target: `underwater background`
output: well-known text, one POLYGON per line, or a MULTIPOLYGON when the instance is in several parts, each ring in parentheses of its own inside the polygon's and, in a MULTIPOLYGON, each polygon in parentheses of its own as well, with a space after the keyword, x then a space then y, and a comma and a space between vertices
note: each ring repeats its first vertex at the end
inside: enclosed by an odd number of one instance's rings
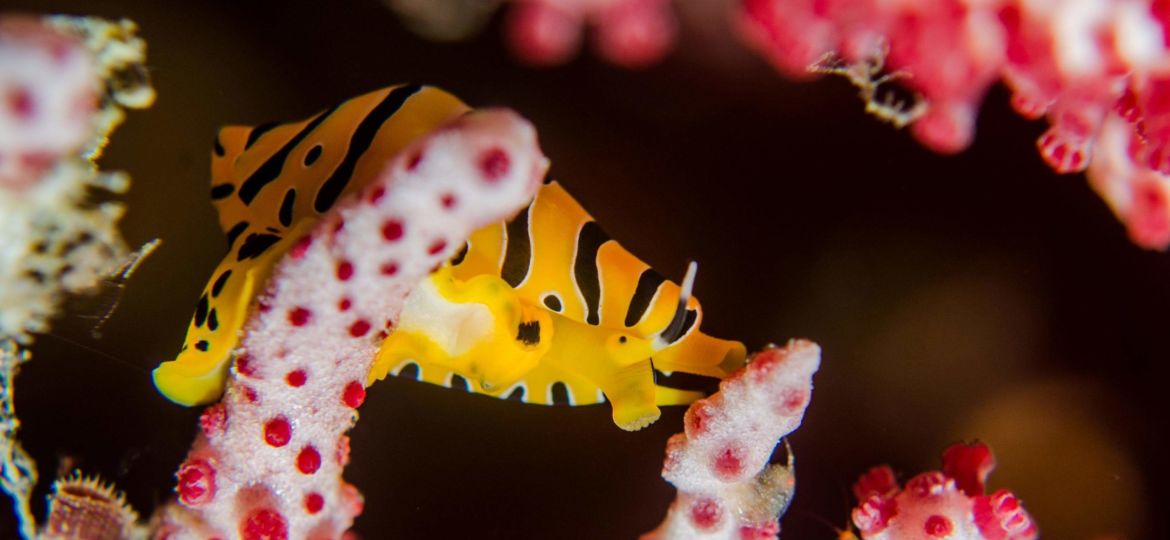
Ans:
MULTIPOLYGON (((210 146, 219 126, 302 118, 347 97, 407 80, 441 86, 474 106, 511 106, 535 124, 556 176, 621 244, 669 277, 679 280, 688 259, 700 262, 696 291, 705 308, 704 328, 713 335, 742 339, 750 349, 800 336, 821 344, 825 356, 804 426, 789 438, 797 457, 798 496, 782 521, 784 538, 831 538, 847 519, 852 481, 871 466, 887 462, 907 476, 938 466, 938 453, 952 441, 979 439, 993 446, 999 463, 990 487, 1008 486, 1022 498, 1047 538, 1164 538, 1169 472, 1165 457, 1170 422, 1163 411, 1170 366, 1170 256, 1138 248, 1080 175, 1057 176, 1037 157, 1033 143, 1045 127, 1012 114, 1000 87, 984 103, 974 146, 955 157, 933 154, 902 133, 867 116, 846 81, 788 82, 735 41, 713 1, 683 1, 680 46, 661 63, 639 72, 613 67, 585 52, 566 66, 536 69, 518 63, 502 44, 499 16, 479 37, 457 44, 430 43, 407 32, 388 6, 374 0, 331 2, 140 2, 4 0, 3 10, 132 18, 141 27, 158 100, 153 108, 132 115, 113 137, 102 166, 134 177, 122 230, 133 245, 161 237, 163 244, 121 289, 113 281, 94 297, 79 299, 36 346, 17 383, 24 446, 38 461, 44 487, 60 468, 78 467, 114 481, 142 513, 171 496, 173 473, 195 434, 199 410, 174 406, 153 390, 148 371, 177 352, 195 301, 225 246, 208 199, 210 146), (120 295, 116 309, 94 340, 89 332, 120 295)), ((353 459, 345 477, 364 492, 367 508, 354 527, 364 538, 630 538, 655 527, 673 495, 659 475, 665 439, 680 428, 683 408, 666 409, 657 424, 633 434, 614 429, 608 406, 542 409, 392 378, 372 387, 352 435, 353 459)), ((0 539, 16 536, 11 513, 0 512, 0 539)))

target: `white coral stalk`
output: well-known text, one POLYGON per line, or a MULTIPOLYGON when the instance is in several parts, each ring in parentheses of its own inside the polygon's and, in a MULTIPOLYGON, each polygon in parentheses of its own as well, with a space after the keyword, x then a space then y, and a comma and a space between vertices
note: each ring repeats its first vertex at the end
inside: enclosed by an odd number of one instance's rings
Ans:
POLYGON ((160 535, 167 538, 339 538, 361 511, 362 500, 356 489, 340 478, 349 453, 347 433, 365 396, 365 383, 377 349, 400 312, 404 297, 479 227, 509 218, 533 197, 548 166, 530 124, 508 110, 472 112, 423 137, 401 152, 371 186, 340 204, 316 224, 279 263, 246 328, 223 402, 208 408, 200 435, 178 475, 179 504, 166 509, 160 535))
POLYGON ((778 517, 786 508, 794 493, 795 481, 790 466, 768 464, 769 459, 779 440, 799 427, 811 395, 812 379, 820 364, 820 347, 809 341, 793 340, 783 348, 769 348, 755 355, 746 366, 723 381, 717 393, 690 406, 685 417, 685 432, 674 435, 668 442, 662 475, 678 489, 679 493, 659 528, 643 536, 642 540, 734 539, 775 539, 779 530, 778 517))

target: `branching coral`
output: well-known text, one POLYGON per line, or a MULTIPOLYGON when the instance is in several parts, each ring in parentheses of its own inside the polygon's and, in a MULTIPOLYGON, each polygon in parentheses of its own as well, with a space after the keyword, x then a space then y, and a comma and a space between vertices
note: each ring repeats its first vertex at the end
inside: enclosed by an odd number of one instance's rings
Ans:
POLYGON ((668 442, 662 475, 680 491, 660 528, 643 536, 643 540, 718 538, 763 540, 777 537, 779 530, 778 516, 788 507, 795 490, 791 453, 788 466, 769 463, 769 459, 779 440, 799 427, 811 396, 813 376, 820 364, 820 347, 808 341, 793 341, 783 348, 769 348, 755 355, 746 366, 723 381, 718 392, 691 405, 685 416, 685 432, 674 435, 668 442))
POLYGON ((200 538, 217 535, 246 538, 334 538, 342 535, 363 506, 357 490, 340 479, 349 454, 347 432, 365 396, 365 381, 377 349, 399 314, 405 294, 454 252, 466 236, 478 227, 503 219, 520 209, 534 194, 548 164, 536 145, 535 130, 512 112, 487 110, 471 113, 418 140, 398 155, 374 184, 342 202, 298 241, 281 261, 246 328, 223 402, 209 407, 202 417, 202 431, 178 474, 179 503, 163 514, 160 535, 167 538, 200 538), (451 196, 468 204, 443 204, 451 196))
POLYGON ((1166 107, 1170 76, 1170 6, 1163 0, 1067 0, 911 1, 890 3, 873 1, 743 0, 739 19, 745 37, 782 72, 794 77, 807 77, 810 70, 844 73, 861 88, 871 110, 896 122, 912 122, 911 131, 924 145, 941 152, 957 152, 971 144, 978 108, 989 86, 1000 79, 1013 91, 1012 106, 1026 118, 1046 117, 1052 126, 1036 141, 1042 158, 1058 173, 1089 171, 1092 183, 1129 228, 1132 239, 1146 248, 1165 249, 1170 243, 1170 210, 1165 193, 1170 185, 1170 111, 1166 107), (900 107, 883 100, 877 87, 892 79, 918 93, 921 102, 900 107), (1109 163, 1091 166, 1102 152, 1109 163), (885 74, 873 70, 884 65, 885 74))
POLYGON ((914 538, 960 538, 974 540, 1030 540, 1038 537, 1038 529, 1018 499, 1009 490, 1001 489, 989 495, 985 493, 986 479, 996 464, 988 445, 977 443, 953 445, 943 453, 943 470, 923 473, 907 481, 904 488, 899 487, 892 470, 887 466, 875 467, 860 477, 852 488, 860 504, 853 510, 853 520, 864 540, 876 540, 914 538))
POLYGON ((99 172, 94 164, 110 133, 124 118, 123 108, 144 108, 154 100, 143 70, 144 43, 135 36, 136 26, 128 21, 113 23, 93 19, 0 17, 0 232, 0 328, 0 453, 3 489, 13 497, 23 536, 32 538, 35 524, 27 501, 36 482, 35 466, 16 441, 17 422, 13 408, 13 383, 19 364, 29 359, 26 347, 36 333, 45 331, 65 294, 86 291, 127 262, 128 252, 116 226, 124 211, 118 202, 93 203, 89 199, 91 191, 123 193, 130 182, 124 174, 99 172))

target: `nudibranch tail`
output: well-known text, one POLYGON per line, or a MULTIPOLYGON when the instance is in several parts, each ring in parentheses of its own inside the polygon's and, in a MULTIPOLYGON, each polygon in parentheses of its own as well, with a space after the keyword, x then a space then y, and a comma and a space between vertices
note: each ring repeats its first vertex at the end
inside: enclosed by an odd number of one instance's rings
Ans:
POLYGON ((285 253, 297 249, 298 241, 338 199, 370 185, 394 156, 416 139, 470 109, 455 97, 434 87, 402 85, 376 91, 349 100, 302 121, 266 124, 254 127, 228 126, 220 131, 213 145, 211 197, 228 242, 228 253, 212 275, 199 300, 181 351, 174 360, 162 363, 154 372, 155 385, 164 396, 179 404, 191 406, 216 400, 222 393, 229 361, 238 344, 240 332, 258 293, 263 290, 273 266, 285 253))

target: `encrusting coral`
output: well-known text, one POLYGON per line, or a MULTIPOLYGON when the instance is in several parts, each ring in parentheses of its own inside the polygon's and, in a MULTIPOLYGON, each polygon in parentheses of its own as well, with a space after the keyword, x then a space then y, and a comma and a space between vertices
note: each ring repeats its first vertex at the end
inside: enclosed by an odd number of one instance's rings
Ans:
POLYGON ((201 423, 203 430, 178 473, 179 504, 164 510, 159 536, 165 538, 199 538, 218 535, 249 539, 338 537, 346 530, 363 506, 357 490, 340 479, 349 454, 347 432, 365 396, 365 380, 386 328, 396 319, 406 293, 453 253, 472 230, 515 213, 534 195, 547 166, 530 125, 509 111, 484 110, 470 113, 419 139, 398 155, 371 186, 342 201, 295 244, 276 269, 245 332, 223 402, 207 408, 201 423), (443 205, 446 194, 470 204, 443 205))
POLYGON ((818 71, 844 74, 860 87, 871 111, 898 124, 909 123, 912 133, 926 146, 939 152, 958 152, 973 140, 977 111, 989 87, 999 79, 1012 91, 1012 106, 1026 119, 1046 118, 1051 126, 1036 142, 1042 158, 1058 173, 1088 172, 1091 184, 1126 225, 1134 242, 1151 250, 1170 247, 1170 94, 1170 4, 1162 0, 995 0, 976 2, 957 0, 914 0, 905 2, 781 0, 742 0, 738 19, 743 36, 785 75, 803 79, 818 71), (884 98, 881 86, 899 84, 919 94, 917 103, 901 103, 884 98), (1093 165, 1100 158, 1109 163, 1093 165))
POLYGON ((656 530, 643 536, 643 540, 727 539, 757 540, 776 539, 779 533, 779 519, 795 494, 795 482, 792 453, 787 465, 769 464, 769 459, 780 440, 800 426, 812 393, 812 376, 820 366, 820 348, 811 341, 794 340, 782 348, 770 347, 754 355, 747 365, 721 382, 719 392, 691 404, 684 418, 685 431, 668 440, 662 476, 676 486, 679 492, 664 521, 656 530))
POLYGON ((0 454, 3 490, 12 496, 23 536, 33 538, 36 525, 27 501, 36 482, 36 466, 16 440, 17 421, 13 407, 13 384, 20 363, 28 360, 27 347, 37 333, 46 332, 65 294, 88 291, 113 272, 131 269, 134 262, 116 226, 124 210, 119 202, 92 203, 90 191, 123 193, 129 186, 126 174, 99 172, 95 165, 110 132, 124 119, 124 109, 149 107, 154 95, 143 70, 144 44, 129 20, 115 23, 89 18, 4 16, 0 18, 0 153, 0 290, 0 454))
POLYGON ((989 447, 983 443, 961 444, 950 446, 943 454, 943 470, 921 473, 907 481, 904 488, 899 486, 891 469, 887 466, 875 467, 860 477, 853 487, 853 492, 859 503, 853 512, 853 521, 864 540, 889 540, 913 538, 946 538, 972 540, 1031 540, 1038 537, 1038 530, 1031 517, 1014 494, 1004 488, 986 495, 986 479, 996 464, 989 447))

